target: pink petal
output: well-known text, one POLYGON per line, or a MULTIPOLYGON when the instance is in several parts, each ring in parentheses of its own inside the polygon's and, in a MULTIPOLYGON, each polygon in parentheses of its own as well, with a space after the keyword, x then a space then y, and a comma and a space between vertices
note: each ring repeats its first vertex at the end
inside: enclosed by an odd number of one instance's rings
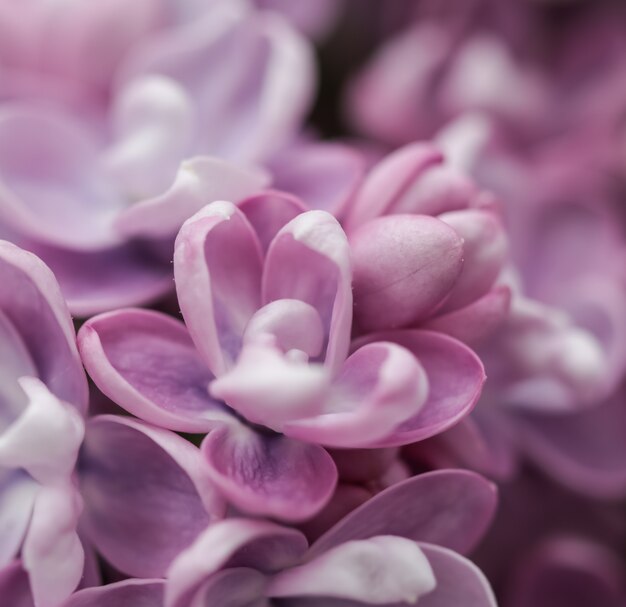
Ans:
MULTIPOLYGON (((266 576, 253 569, 245 568, 235 568, 218 572, 209 578, 196 593, 193 605, 203 606, 238 607, 271 607, 270 602, 265 598, 264 593, 266 582, 266 576)), ((174 607, 174 604, 166 605, 168 607, 174 607)))
POLYGON ((330 214, 322 211, 311 211, 300 215, 283 227, 270 245, 266 259, 263 276, 263 301, 267 303, 279 299, 294 299, 304 301, 317 310, 325 329, 326 343, 324 362, 333 372, 338 371, 348 352, 352 314, 352 298, 350 266, 350 253, 346 236, 339 224, 330 214))
POLYGON ((127 236, 158 238, 170 238, 175 235, 185 221, 204 207, 209 202, 217 200, 228 200, 237 201, 250 196, 267 186, 269 179, 264 171, 251 168, 243 168, 214 157, 197 156, 183 161, 178 170, 170 187, 162 194, 140 201, 129 207, 116 218, 116 227, 127 236))
POLYGON ((318 445, 308 445, 280 435, 262 435, 242 425, 213 430, 201 445, 211 478, 227 499, 240 509, 253 514, 276 517, 288 521, 297 521, 307 519, 319 511, 330 498, 336 483, 337 471, 330 455, 318 445))
POLYGON ((416 543, 409 539, 391 536, 377 536, 364 540, 349 541, 328 550, 302 565, 278 573, 270 580, 266 593, 271 597, 329 597, 360 601, 367 604, 385 605, 404 602, 411 604, 421 602, 422 596, 432 591, 435 586, 435 578, 426 558, 416 543))
POLYGON ((158 426, 185 432, 205 432, 231 418, 223 404, 209 397, 208 387, 213 377, 200 357, 183 323, 162 313, 136 309, 127 309, 100 315, 89 320, 80 330, 78 340, 83 361, 90 375, 102 392, 134 415, 158 426))
POLYGON ((207 579, 221 569, 240 567, 248 567, 268 573, 289 567, 296 564, 307 548, 307 541, 300 532, 265 521, 240 519, 235 518, 215 523, 208 527, 188 549, 181 553, 173 563, 167 574, 166 605, 170 607, 186 607, 192 598, 207 579))
POLYGON ((270 243, 283 226, 307 209, 304 203, 298 197, 279 191, 269 190, 246 198, 237 204, 253 227, 259 239, 262 249, 266 253, 270 243))
POLYGON ((289 436, 334 447, 365 447, 386 438, 403 422, 417 414, 427 400, 428 392, 428 380, 424 369, 409 351, 392 343, 379 342, 368 344, 359 349, 346 360, 321 413, 314 417, 289 421, 283 426, 283 432, 289 436))
POLYGON ((482 363, 473 351, 463 344, 450 337, 435 332, 411 330, 400 330, 369 335, 367 341, 391 341, 411 351, 426 371, 430 393, 426 402, 417 414, 399 426, 390 436, 378 442, 377 446, 384 447, 401 445, 426 439, 451 427, 471 411, 479 398, 486 377, 482 363))
POLYGON ((260 307, 262 256, 260 245, 257 237, 244 215, 232 203, 216 202, 209 205, 185 222, 176 240, 174 260, 174 271, 179 303, 189 331, 199 351, 214 374, 218 376, 231 366, 238 355, 245 326, 256 310, 260 307))
POLYGON ((35 607, 30 589, 28 575, 19 561, 16 561, 0 569, 0 595, 5 602, 12 607, 35 607))
POLYGON ((35 256, 5 241, 0 242, 0 307, 23 341, 42 380, 55 395, 82 411, 86 409, 88 393, 86 379, 77 350, 73 325, 58 285, 52 272, 35 256))
POLYGON ((485 576, 472 562, 449 549, 434 545, 419 543, 433 570, 436 583, 434 591, 420 599, 420 607, 449 607, 459 605, 466 607, 497 607, 495 596, 485 576))
POLYGON ((38 484, 26 473, 20 470, 3 469, 0 475, 0 503, 2 507, 0 511, 0 570, 9 564, 18 554, 30 522, 34 503, 38 489, 38 484))
POLYGON ((391 535, 403 537, 416 541, 434 543, 462 553, 468 552, 477 544, 488 528, 496 508, 496 487, 475 473, 458 470, 447 470, 422 474, 399 483, 383 491, 349 514, 314 543, 308 554, 307 561, 327 550, 350 540, 363 539, 378 535, 391 535))
POLYGON ((119 571, 140 577, 162 577, 177 554, 189 545, 212 520, 223 515, 224 504, 216 495, 203 467, 199 450, 184 439, 174 434, 128 418, 112 416, 99 416, 90 420, 80 463, 81 492, 85 502, 84 522, 87 536, 101 555, 119 571))
POLYGON ((81 590, 72 595, 63 605, 63 607, 163 607, 164 603, 163 598, 165 581, 156 579, 129 579, 123 581, 98 587, 81 590))
POLYGON ((463 242, 454 230, 439 220, 428 216, 395 215, 370 221, 352 233, 350 241, 354 266, 354 291, 356 319, 362 329, 371 330, 402 327, 425 319, 440 306, 455 284, 463 266, 463 242))

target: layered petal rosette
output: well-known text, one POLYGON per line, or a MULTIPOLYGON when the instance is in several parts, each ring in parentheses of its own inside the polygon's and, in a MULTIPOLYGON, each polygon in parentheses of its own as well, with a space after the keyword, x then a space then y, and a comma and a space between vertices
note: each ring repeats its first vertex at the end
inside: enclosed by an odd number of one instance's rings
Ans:
POLYGON ((255 197, 238 207, 228 202, 214 202, 186 222, 178 236, 174 263, 177 291, 186 326, 172 318, 153 312, 125 309, 88 320, 79 333, 80 354, 92 378, 104 393, 135 415, 154 424, 184 432, 209 433, 201 446, 212 478, 232 503, 246 511, 300 521, 316 513, 332 495, 337 469, 323 446, 349 448, 401 444, 424 438, 448 428, 470 410, 479 395, 484 376, 480 362, 470 350, 454 339, 427 332, 407 335, 406 343, 372 339, 349 354, 352 313, 351 263, 348 240, 334 217, 320 210, 300 213, 301 205, 287 196, 255 197))

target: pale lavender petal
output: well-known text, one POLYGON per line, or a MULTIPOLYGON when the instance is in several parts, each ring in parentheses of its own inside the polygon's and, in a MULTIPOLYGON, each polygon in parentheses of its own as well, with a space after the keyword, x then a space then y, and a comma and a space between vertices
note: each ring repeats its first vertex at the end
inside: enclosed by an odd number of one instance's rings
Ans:
POLYGON ((449 312, 467 306, 488 293, 502 270, 508 254, 508 243, 504 228, 496 215, 488 211, 470 209, 450 212, 439 215, 440 219, 452 227, 463 240, 463 249, 464 261, 462 270, 449 296, 443 306, 440 312, 449 312))
POLYGON ((42 380, 56 396, 84 411, 87 404, 87 381, 77 352, 73 324, 55 278, 50 269, 35 256, 5 241, 0 242, 0 307, 23 341, 42 380))
POLYGON ((269 190, 240 200, 237 205, 253 227, 259 239, 262 248, 265 253, 273 239, 283 226, 307 209, 303 201, 291 194, 281 191, 269 190))
MULTIPOLYGON (((224 607, 271 607, 270 602, 265 598, 264 593, 267 578, 256 570, 245 568, 234 568, 218 572, 209 578, 198 591, 193 602, 193 607, 211 607, 215 606, 224 607)), ((166 607, 174 607, 174 604, 166 604, 166 607)))
POLYGON ((17 106, 0 112, 0 219, 13 229, 31 239, 54 245, 89 251, 119 244, 121 238, 112 228, 113 218, 123 207, 124 202, 121 196, 97 169, 97 146, 90 133, 66 116, 52 111, 17 106))
MULTIPOLYGON (((413 185, 432 167, 441 163, 443 158, 442 153, 430 144, 417 143, 402 148, 387 156, 371 170, 358 192, 350 204, 346 221, 349 232, 367 221, 388 213, 396 205, 401 204, 401 200, 410 190, 413 185)), ((421 213, 417 209, 411 212, 421 213)))
POLYGON ((506 286, 496 286, 484 296, 465 307, 448 313, 439 314, 419 326, 424 329, 445 333, 457 339, 470 346, 475 346, 481 344, 501 326, 508 314, 511 302, 511 289, 506 286))
POLYGON ((395 429, 389 437, 377 443, 377 446, 395 446, 423 440, 446 430, 462 419, 472 410, 479 398, 486 378, 483 366, 477 355, 461 342, 440 333, 417 330, 401 330, 374 334, 367 337, 367 342, 389 341, 400 345, 412 352, 425 370, 429 387, 428 399, 418 413, 395 429))
POLYGON ((428 561, 416 543, 409 539, 391 536, 377 536, 364 540, 349 541, 328 550, 302 565, 288 569, 273 576, 266 590, 268 596, 277 598, 293 596, 297 597, 318 596, 357 600, 367 604, 384 605, 397 602, 415 603, 435 588, 435 579, 428 561))
POLYGON ((281 229, 269 247, 263 274, 263 299, 265 303, 280 299, 295 299, 303 301, 316 308, 325 329, 326 341, 324 364, 336 373, 347 356, 352 316, 352 292, 351 285, 350 252, 347 239, 338 222, 329 214, 323 211, 310 211, 300 215, 281 229))
POLYGON ((0 595, 7 606, 16 607, 35 607, 30 589, 28 575, 19 560, 0 569, 0 595))
POLYGON ((90 375, 100 390, 123 408, 138 417, 158 426, 184 432, 205 432, 231 417, 222 403, 214 400, 208 393, 208 387, 213 377, 198 353, 183 323, 162 313, 136 309, 127 309, 100 315, 89 320, 80 330, 78 340, 83 362, 90 375))
POLYGON ((227 499, 240 509, 254 514, 271 516, 288 521, 305 520, 319 511, 330 498, 336 484, 337 472, 332 457, 319 445, 310 445, 276 434, 260 434, 242 425, 212 430, 201 446, 207 462, 211 478, 227 499))
POLYGON ((392 486, 379 494, 349 514, 314 543, 308 554, 307 561, 331 548, 353 539, 365 539, 378 535, 392 535, 440 545, 462 553, 468 552, 476 545, 488 528, 494 513, 497 499, 495 486, 476 474, 468 471, 448 470, 422 474, 392 486))
POLYGON ((61 607, 164 607, 164 593, 165 581, 157 579, 131 579, 98 587, 81 590, 72 595, 61 607))
MULTIPOLYGON (((70 311, 77 316, 86 317, 123 306, 136 305, 153 302, 173 290, 171 254, 161 251, 151 243, 135 241, 130 241, 118 247, 90 252, 78 252, 70 249, 58 248, 35 242, 25 242, 24 246, 43 259, 53 271, 58 280, 70 311)), ((171 243, 167 243, 163 249, 171 251, 171 243)))
POLYGON ((420 599, 420 607, 450 607, 458 605, 465 607, 497 607, 495 596, 485 576, 472 562, 449 549, 435 545, 419 543, 433 570, 436 583, 435 590, 420 599))
POLYGON ((351 234, 350 240, 354 269, 354 292, 356 321, 363 330, 398 328, 422 321, 434 312, 443 302, 452 289, 463 267, 463 241, 451 227, 436 218, 419 215, 395 215, 371 220, 363 225, 351 234))
POLYGON ((231 202, 214 202, 186 221, 176 240, 174 259, 174 271, 179 303, 189 331, 199 351, 214 374, 218 376, 233 364, 239 352, 245 326, 261 303, 261 287, 262 253, 258 239, 247 219, 231 202))
POLYGON ((84 446, 79 465, 81 490, 85 503, 84 521, 87 537, 101 554, 118 570, 140 577, 162 577, 176 555, 190 544, 197 535, 215 518, 223 514, 224 505, 216 495, 204 471, 198 449, 184 439, 174 434, 128 418, 100 415, 89 422, 84 446))
POLYGON ((0 569, 8 565, 12 559, 16 558, 28 527, 31 517, 34 503, 39 485, 24 472, 20 470, 0 469, 0 569))
POLYGON ((236 202, 254 194, 268 185, 269 179, 266 173, 259 169, 241 167, 227 162, 219 158, 198 156, 183 161, 172 179, 171 186, 163 193, 136 203, 125 210, 116 218, 115 224, 118 230, 128 236, 156 238, 172 238, 185 221, 200 210, 209 202, 217 200, 228 200, 236 202))
POLYGON ((217 522, 209 526, 188 549, 181 553, 172 564, 167 574, 166 605, 170 607, 186 607, 207 578, 221 569, 237 567, 247 567, 268 573, 281 570, 297 563, 308 547, 306 539, 299 531, 280 526, 270 522, 235 518, 217 522))
POLYGON ((75 590, 82 576, 84 567, 84 551, 77 532, 78 519, 83 505, 78 491, 70 480, 63 484, 41 486, 37 494, 31 520, 22 551, 22 560, 29 577, 33 598, 37 607, 55 607, 75 590))
POLYGON ((428 399, 428 379, 425 371, 411 352, 394 344, 382 342, 368 344, 360 348, 347 359, 334 383, 321 412, 316 416, 287 422, 283 427, 283 432, 288 436, 335 447, 366 447, 386 438, 403 422, 415 416, 428 399))

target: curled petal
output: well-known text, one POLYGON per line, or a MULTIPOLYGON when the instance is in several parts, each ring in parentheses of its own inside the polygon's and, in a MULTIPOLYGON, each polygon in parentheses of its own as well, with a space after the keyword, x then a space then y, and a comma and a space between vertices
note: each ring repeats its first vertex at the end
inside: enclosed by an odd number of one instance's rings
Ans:
POLYGON ((455 470, 446 470, 422 474, 396 484, 377 495, 349 514, 314 543, 308 553, 307 560, 312 559, 327 550, 350 540, 363 539, 378 535, 394 535, 417 541, 437 544, 462 553, 468 552, 476 545, 488 528, 496 508, 496 487, 474 472, 455 470))
POLYGON ((184 432, 206 432, 218 423, 230 420, 230 416, 225 407, 209 396, 208 387, 213 377, 200 357, 183 323, 161 313, 136 309, 128 309, 104 314, 93 318, 83 325, 79 333, 78 340, 83 361, 90 375, 99 388, 115 402, 138 417, 159 426, 184 432))
MULTIPOLYGON (((215 573, 200 587, 195 596, 192 605, 200 607, 211 605, 226 607, 271 607, 270 602, 265 598, 264 593, 266 582, 266 576, 253 569, 242 567, 225 570, 215 573)), ((174 607, 169 605, 166 607, 174 607)))
POLYGON ((260 306, 261 288, 262 254, 258 239, 247 219, 231 202, 213 202, 186 221, 176 240, 174 259, 174 271, 179 303, 189 331, 196 345, 212 372, 218 376, 231 367, 239 353, 246 324, 260 306))
POLYGON ((425 319, 440 306, 455 284, 463 266, 463 241, 452 228, 436 218, 425 216, 395 215, 371 220, 351 234, 351 246, 354 265, 354 291, 356 319, 362 329, 369 330, 396 328, 413 324, 425 319))
POLYGON ((302 565, 276 574, 270 581, 266 593, 271 597, 330 597, 361 601, 366 604, 385 605, 404 602, 411 604, 421 601, 422 596, 432 591, 436 583, 429 562, 415 542, 407 538, 388 536, 378 536, 363 540, 350 541, 331 549, 302 565))
POLYGON ((334 383, 321 412, 316 416, 287 422, 283 428, 284 433, 295 438, 335 447, 365 447, 387 437, 398 425, 417 414, 426 401, 428 394, 428 381, 426 373, 420 364, 409 351, 394 344, 382 342, 368 344, 360 348, 347 359, 334 383))
POLYGON ((184 439, 174 434, 131 419, 113 416, 98 416, 89 421, 84 448, 79 463, 81 490, 85 503, 84 519, 87 536, 101 554, 116 568, 123 572, 140 577, 162 577, 177 553, 189 545, 197 535, 215 518, 223 515, 224 504, 216 495, 202 465, 198 449, 184 439))
POLYGON ((129 579, 120 582, 81 590, 72 595, 63 605, 63 607, 163 607, 164 603, 163 597, 164 593, 165 581, 157 579, 129 579))
POLYGON ((325 330, 326 342, 324 362, 334 373, 338 370, 348 352, 352 314, 352 302, 350 252, 346 236, 336 219, 324 211, 309 211, 298 216, 281 229, 272 242, 267 253, 263 276, 263 301, 267 303, 279 299, 294 299, 303 301, 317 310, 325 330))
POLYGON ((207 528, 189 548, 180 554, 169 569, 165 603, 167 607, 186 607, 191 599, 206 580, 221 569, 240 567, 247 567, 268 573, 281 570, 296 564, 307 549, 307 541, 299 531, 261 520, 229 519, 212 524, 207 528))
POLYGON ((305 520, 319 511, 329 500, 336 484, 337 472, 332 457, 319 445, 308 445, 281 435, 264 435, 242 425, 235 425, 213 430, 201 445, 211 478, 227 499, 240 509, 255 514, 275 517, 287 521, 305 520))

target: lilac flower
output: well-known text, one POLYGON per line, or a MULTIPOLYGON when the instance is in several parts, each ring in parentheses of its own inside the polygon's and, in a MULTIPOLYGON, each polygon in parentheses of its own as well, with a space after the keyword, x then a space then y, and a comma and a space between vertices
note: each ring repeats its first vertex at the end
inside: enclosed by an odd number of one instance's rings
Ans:
POLYGON ((213 519, 222 515, 224 507, 202 469, 199 450, 180 437, 137 421, 115 416, 98 416, 86 421, 87 385, 76 347, 73 327, 53 274, 39 259, 9 243, 0 240, 0 310, 2 390, 0 402, 0 567, 8 566, 18 555, 27 574, 35 607, 57 607, 77 586, 89 561, 92 546, 118 569, 139 576, 162 576, 172 559, 213 519))
POLYGON ((213 203, 187 221, 178 235, 174 263, 178 298, 187 326, 161 314, 138 310, 123 310, 94 317, 79 332, 80 351, 91 377, 106 395, 135 415, 157 425, 180 431, 210 433, 201 445, 211 477, 231 502, 246 511, 300 521, 314 515, 330 497, 336 481, 336 466, 321 445, 337 447, 381 446, 416 441, 444 430, 468 412, 479 395, 483 379, 481 363, 469 349, 450 338, 426 331, 407 334, 405 344, 371 343, 348 354, 352 314, 351 271, 347 238, 334 217, 322 211, 300 212, 301 206, 290 198, 276 195, 256 197, 237 206, 223 202, 213 203))
POLYGON ((297 531, 260 520, 229 519, 212 525, 172 565, 168 574, 165 597, 165 607, 184 607, 201 604, 258 605, 390 605, 409 604, 452 606, 461 603, 469 607, 496 605, 487 582, 476 567, 457 553, 469 551, 481 537, 493 511, 495 500, 494 490, 478 476, 458 471, 447 471, 419 476, 389 489, 354 511, 309 547, 304 536, 297 531))

